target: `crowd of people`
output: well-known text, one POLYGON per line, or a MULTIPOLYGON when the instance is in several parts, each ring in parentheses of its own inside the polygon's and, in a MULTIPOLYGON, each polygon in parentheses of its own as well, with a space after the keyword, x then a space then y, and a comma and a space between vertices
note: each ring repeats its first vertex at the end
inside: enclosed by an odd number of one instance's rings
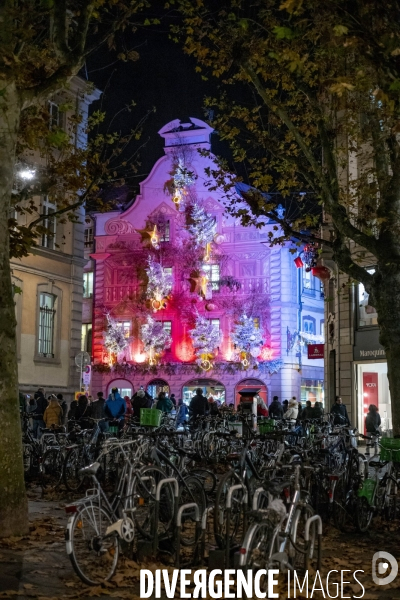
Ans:
MULTIPOLYGON (((176 426, 184 426, 191 420, 203 415, 217 416, 226 409, 234 411, 234 404, 222 404, 211 395, 207 397, 201 387, 197 388, 188 405, 181 398, 177 400, 174 394, 168 395, 162 390, 155 399, 142 386, 130 397, 120 395, 118 388, 113 387, 106 399, 103 392, 98 392, 94 397, 82 393, 78 399, 72 401, 69 408, 61 393, 46 396, 42 387, 32 396, 20 394, 20 409, 31 418, 32 433, 35 438, 40 439, 42 430, 52 428, 62 428, 69 431, 77 421, 84 428, 92 427, 93 421, 98 422, 101 432, 107 432, 111 426, 122 429, 127 417, 140 417, 140 408, 155 408, 165 413, 174 413, 176 426)), ((294 397, 281 403, 275 395, 269 407, 260 395, 256 395, 257 416, 288 420, 294 424, 307 420, 322 418, 324 411, 322 403, 315 401, 313 406, 311 401, 306 401, 305 407, 294 397)), ((341 397, 337 396, 331 410, 335 424, 350 425, 350 419, 341 397)), ((375 405, 370 405, 365 424, 367 433, 378 433, 381 421, 378 409, 375 405)))

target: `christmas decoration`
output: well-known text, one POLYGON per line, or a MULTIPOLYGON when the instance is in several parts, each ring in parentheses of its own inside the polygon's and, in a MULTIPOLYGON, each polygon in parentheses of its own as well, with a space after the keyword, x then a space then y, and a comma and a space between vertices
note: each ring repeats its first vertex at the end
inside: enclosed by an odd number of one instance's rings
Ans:
POLYGON ((158 250, 160 247, 159 243, 160 237, 157 229, 157 225, 153 225, 152 229, 143 229, 141 230, 137 229, 136 231, 140 234, 142 243, 146 245, 151 245, 154 249, 158 250))
POLYGON ((192 339, 196 357, 196 363, 204 370, 209 370, 213 367, 212 362, 215 350, 221 343, 221 333, 218 327, 212 325, 211 321, 200 315, 197 315, 195 327, 189 332, 192 339))
POLYGON ((257 360, 255 359, 259 356, 263 341, 260 329, 255 326, 253 318, 249 317, 244 313, 231 334, 231 339, 235 346, 239 352, 241 362, 244 367, 249 368, 250 364, 257 365, 257 360))
POLYGON ((173 177, 173 193, 172 200, 178 209, 178 210, 182 211, 184 208, 185 196, 187 196, 187 188, 191 186, 194 182, 195 178, 194 173, 186 168, 182 159, 178 159, 178 164, 174 172, 173 177))
POLYGON ((307 273, 308 272, 310 272, 312 268, 316 266, 317 256, 316 248, 314 243, 312 241, 311 243, 305 246, 303 250, 303 262, 305 265, 307 273))
POLYGON ((299 256, 294 259, 295 266, 298 268, 302 268, 304 265, 304 264, 300 256, 299 256))
POLYGON ((324 266, 318 265, 319 266, 312 267, 311 270, 312 275, 317 278, 324 282, 324 281, 328 281, 331 277, 331 270, 324 266))
POLYGON ((172 288, 172 277, 170 274, 166 274, 162 266, 150 257, 148 260, 148 268, 145 270, 148 278, 148 283, 146 293, 147 298, 151 299, 151 304, 154 311, 158 311, 165 306, 164 300, 167 298, 172 288))
POLYGON ((198 247, 205 247, 212 242, 216 233, 216 218, 206 212, 204 208, 197 203, 194 203, 190 208, 190 222, 188 226, 188 230, 193 236, 195 245, 198 247))
POLYGON ((104 346, 107 350, 109 354, 109 361, 111 365, 119 353, 123 351, 128 347, 131 340, 130 336, 126 336, 126 332, 124 331, 122 323, 120 323, 109 314, 111 313, 106 313, 107 322, 108 326, 107 331, 103 333, 104 346))
POLYGON ((148 316, 145 324, 141 326, 141 340, 143 344, 145 353, 147 353, 150 365, 155 365, 163 351, 171 346, 171 336, 170 332, 164 329, 162 322, 154 320, 151 316, 148 316))

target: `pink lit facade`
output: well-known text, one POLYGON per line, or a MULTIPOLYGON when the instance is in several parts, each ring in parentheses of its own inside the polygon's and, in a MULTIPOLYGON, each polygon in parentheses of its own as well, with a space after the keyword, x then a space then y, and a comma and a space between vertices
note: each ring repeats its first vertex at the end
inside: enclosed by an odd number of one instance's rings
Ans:
POLYGON ((93 278, 93 293, 84 306, 84 332, 92 328, 91 348, 87 347, 88 337, 83 343, 92 355, 94 369, 91 387, 92 395, 101 390, 106 394, 114 385, 130 396, 142 385, 154 394, 163 388, 179 397, 190 399, 191 390, 200 385, 206 393, 224 399, 228 404, 238 400, 238 391, 245 386, 259 386, 269 404, 275 394, 282 400, 292 397, 323 401, 323 360, 307 359, 307 342, 323 342, 324 305, 320 282, 302 269, 297 269, 288 247, 268 247, 268 233, 274 225, 266 223, 263 228, 245 227, 225 212, 221 193, 208 190, 205 169, 213 165, 210 158, 199 155, 198 149, 211 150, 210 138, 213 130, 202 121, 192 119, 188 125, 177 120, 167 124, 159 133, 165 139, 165 154, 157 161, 147 179, 141 183, 139 195, 125 211, 94 215, 90 226, 94 234, 93 247, 87 247, 86 281, 93 278), (178 146, 191 154, 190 167, 197 177, 193 186, 197 197, 209 214, 215 217, 217 227, 212 249, 220 256, 219 263, 208 270, 212 285, 212 298, 207 300, 194 290, 188 269, 181 266, 185 261, 183 241, 188 238, 183 213, 178 210, 166 188, 166 182, 171 179, 173 156, 178 146), (145 285, 146 251, 143 232, 154 222, 163 222, 160 256, 164 267, 173 276, 173 287, 165 308, 152 313, 151 307, 143 308, 145 285), (242 305, 248 309, 252 301, 254 324, 262 329, 264 344, 258 357, 259 367, 246 369, 235 359, 235 350, 230 337, 242 305), (222 338, 213 360, 215 368, 203 372, 195 363, 190 333, 196 313, 206 316, 221 330, 222 338), (164 351, 156 366, 150 367, 140 337, 140 328, 149 314, 171 332, 172 342, 170 349, 164 351), (112 368, 107 367, 108 354, 104 346, 105 315, 106 311, 122 324, 130 341, 128 347, 119 353, 112 368), (232 289, 222 283, 230 279, 239 283, 232 289))

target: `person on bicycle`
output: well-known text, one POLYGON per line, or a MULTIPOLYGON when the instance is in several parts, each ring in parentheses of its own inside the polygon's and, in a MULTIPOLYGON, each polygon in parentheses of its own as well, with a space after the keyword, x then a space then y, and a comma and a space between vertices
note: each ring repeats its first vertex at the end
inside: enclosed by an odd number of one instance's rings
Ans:
POLYGON ((365 422, 366 429, 367 433, 370 433, 375 435, 380 433, 379 428, 381 424, 381 418, 379 414, 377 405, 370 404, 368 414, 366 415, 365 422))
POLYGON ((343 425, 350 425, 350 421, 348 415, 346 406, 344 405, 340 396, 336 396, 334 405, 332 407, 330 412, 334 417, 334 424, 343 425))

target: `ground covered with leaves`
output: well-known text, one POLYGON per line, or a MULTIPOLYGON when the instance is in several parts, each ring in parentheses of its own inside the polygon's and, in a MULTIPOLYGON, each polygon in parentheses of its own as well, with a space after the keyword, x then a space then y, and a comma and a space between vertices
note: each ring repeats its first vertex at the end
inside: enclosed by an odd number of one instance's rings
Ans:
MULTIPOLYGON (((99 598, 126 598, 134 600, 139 599, 139 580, 141 567, 152 570, 159 568, 167 568, 172 574, 173 566, 148 561, 140 563, 133 559, 121 558, 115 575, 111 582, 104 586, 86 587, 75 574, 65 551, 64 532, 66 518, 61 502, 54 500, 36 499, 30 501, 30 535, 0 540, 0 599, 5 598, 48 600, 99 598)), ((323 556, 321 576, 324 580, 329 570, 350 570, 343 579, 351 583, 343 585, 343 591, 336 597, 334 587, 330 591, 331 597, 343 598, 362 597, 368 599, 400 599, 400 573, 394 582, 386 586, 378 586, 372 582, 372 558, 375 552, 383 550, 390 553, 400 561, 400 533, 398 525, 389 525, 380 521, 376 521, 369 532, 361 535, 352 530, 342 533, 330 526, 324 526, 323 556), (350 575, 357 570, 365 571, 357 576, 365 588, 365 593, 350 575)), ((314 569, 309 570, 309 595, 297 591, 296 598, 323 598, 328 596, 316 591, 310 596, 315 574, 314 569)), ((286 575, 280 579, 279 590, 281 599, 288 597, 286 575)), ((176 598, 181 598, 181 591, 177 587, 176 598)))

